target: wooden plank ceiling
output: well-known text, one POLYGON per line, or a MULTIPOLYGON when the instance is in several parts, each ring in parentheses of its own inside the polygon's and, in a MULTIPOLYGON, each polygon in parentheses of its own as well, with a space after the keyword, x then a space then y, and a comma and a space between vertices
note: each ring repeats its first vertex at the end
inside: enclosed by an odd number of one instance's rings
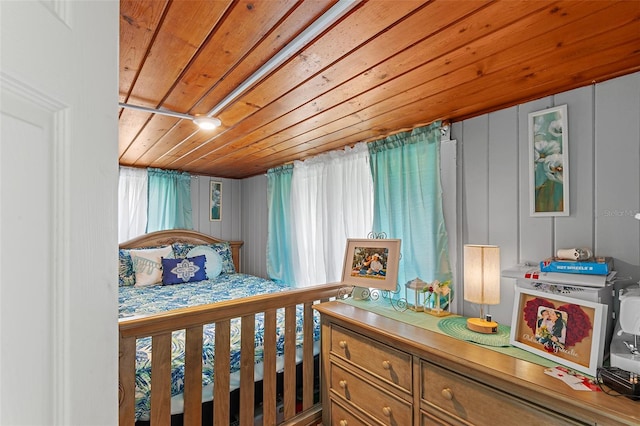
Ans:
MULTIPOLYGON (((218 177, 243 178, 263 173, 270 168, 364 141, 369 141, 438 120, 456 121, 640 70, 640 1, 451 1, 354 0, 355 5, 348 13, 216 114, 223 125, 211 131, 199 130, 192 121, 121 107, 119 119, 119 153, 121 166, 165 168, 218 177)), ((120 4, 120 102, 193 115, 206 115, 233 90, 335 4, 337 0, 242 0, 236 1, 122 0, 120 4)))

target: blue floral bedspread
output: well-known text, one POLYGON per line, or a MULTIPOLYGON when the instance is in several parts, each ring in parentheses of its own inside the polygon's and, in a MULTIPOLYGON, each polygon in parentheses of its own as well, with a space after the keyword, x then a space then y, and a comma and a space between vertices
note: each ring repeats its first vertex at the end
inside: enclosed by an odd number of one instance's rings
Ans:
MULTIPOLYGON (((223 274, 212 280, 165 286, 160 285, 140 288, 131 286, 119 286, 119 318, 158 313, 178 308, 194 306, 262 294, 274 293, 290 289, 287 286, 254 276, 239 274, 223 274)), ((150 407, 151 365, 151 337, 137 340, 136 369, 136 419, 148 419, 150 407)), ((172 337, 172 397, 181 396, 184 388, 184 363, 185 331, 176 331, 172 337)), ((203 334, 203 388, 211 388, 213 377, 215 325, 206 325, 203 334)), ((231 373, 238 372, 240 368, 240 319, 231 320, 231 373)), ((263 346, 264 324, 262 315, 256 315, 256 331, 255 356, 256 364, 261 363, 263 355, 263 346)), ((276 344, 278 357, 284 353, 284 310, 277 310, 277 335, 276 344)), ((297 315, 297 347, 302 346, 302 307, 299 305, 297 315)), ((318 316, 314 314, 314 341, 319 340, 320 330, 318 316)), ((172 407, 172 413, 181 411, 172 407)), ((203 401, 208 399, 203 394, 203 401)))

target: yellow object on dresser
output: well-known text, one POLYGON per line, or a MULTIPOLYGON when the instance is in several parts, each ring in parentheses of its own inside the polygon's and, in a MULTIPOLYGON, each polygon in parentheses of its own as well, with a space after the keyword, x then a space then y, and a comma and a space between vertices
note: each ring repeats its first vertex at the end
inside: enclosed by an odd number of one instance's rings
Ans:
POLYGON ((322 318, 322 417, 324 426, 365 425, 394 425, 398 426, 518 424, 553 425, 640 425, 640 405, 626 398, 616 398, 601 392, 574 391, 563 383, 545 374, 542 366, 403 322, 345 303, 335 301, 315 305, 322 318))

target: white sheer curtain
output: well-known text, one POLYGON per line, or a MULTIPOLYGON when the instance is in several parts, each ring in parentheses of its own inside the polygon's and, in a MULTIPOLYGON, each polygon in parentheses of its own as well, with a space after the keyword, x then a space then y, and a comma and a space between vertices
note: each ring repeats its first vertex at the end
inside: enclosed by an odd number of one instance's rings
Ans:
POLYGON ((355 147, 320 155, 302 162, 295 162, 291 186, 293 265, 296 287, 335 282, 341 280, 346 238, 366 238, 371 231, 373 219, 373 185, 369 161, 368 149, 365 143, 359 143, 355 147))
POLYGON ((120 167, 118 194, 118 224, 119 230, 118 241, 123 242, 140 235, 146 233, 147 216, 148 182, 147 169, 120 167))

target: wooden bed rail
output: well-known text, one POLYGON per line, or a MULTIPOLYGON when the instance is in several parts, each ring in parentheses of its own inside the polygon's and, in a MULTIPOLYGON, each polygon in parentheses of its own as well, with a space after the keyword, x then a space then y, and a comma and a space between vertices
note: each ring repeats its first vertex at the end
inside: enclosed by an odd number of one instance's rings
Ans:
POLYGON ((283 308, 285 313, 284 372, 283 406, 285 422, 296 416, 296 305, 304 305, 302 361, 304 365, 302 379, 303 398, 302 411, 313 409, 313 368, 308 368, 313 362, 313 303, 337 297, 338 289, 345 285, 336 283, 323 285, 181 309, 144 317, 122 318, 119 322, 120 341, 119 358, 119 422, 121 426, 135 424, 135 371, 136 339, 152 336, 152 364, 151 371, 152 383, 150 425, 171 425, 171 332, 186 329, 184 396, 184 425, 200 425, 202 421, 202 341, 204 324, 215 324, 214 383, 213 399, 214 425, 229 425, 230 347, 230 320, 236 318, 241 318, 240 426, 254 425, 254 363, 255 315, 264 312, 264 367, 263 390, 263 424, 276 424, 276 310, 283 308))

